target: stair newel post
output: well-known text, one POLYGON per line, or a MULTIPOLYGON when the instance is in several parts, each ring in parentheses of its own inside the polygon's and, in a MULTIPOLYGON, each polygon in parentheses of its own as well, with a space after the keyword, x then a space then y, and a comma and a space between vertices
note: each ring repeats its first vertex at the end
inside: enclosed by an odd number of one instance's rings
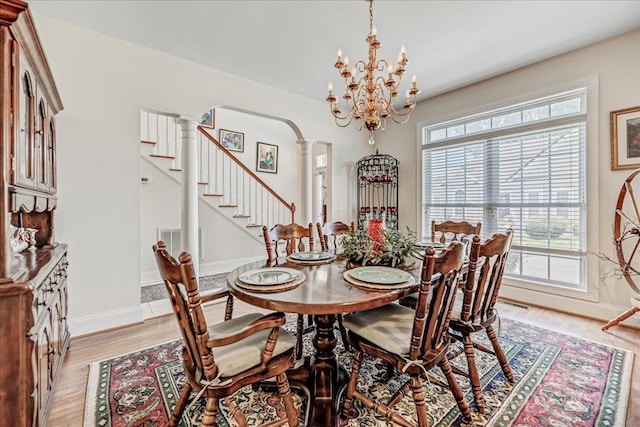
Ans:
POLYGON ((303 216, 304 220, 300 223, 312 223, 313 211, 313 147, 314 141, 307 139, 297 141, 301 148, 302 166, 302 186, 303 216))
POLYGON ((198 228, 198 168, 196 130, 198 122, 194 119, 181 116, 179 120, 182 132, 181 138, 182 144, 182 176, 181 180, 182 196, 181 223, 181 246, 183 251, 189 252, 192 256, 194 269, 197 275, 199 273, 198 228))

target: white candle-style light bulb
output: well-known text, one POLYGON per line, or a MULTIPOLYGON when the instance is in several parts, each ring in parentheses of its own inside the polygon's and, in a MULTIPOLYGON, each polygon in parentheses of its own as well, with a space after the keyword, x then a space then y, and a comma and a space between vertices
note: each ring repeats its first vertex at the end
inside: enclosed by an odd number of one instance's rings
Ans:
POLYGON ((342 56, 342 49, 338 49, 337 54, 338 59, 340 59, 342 56))
POLYGON ((400 51, 401 55, 405 55, 406 53, 406 49, 404 45, 402 45, 400 51))
POLYGON ((349 58, 348 55, 345 55, 344 59, 343 63, 344 62, 345 67, 348 66, 349 62, 349 58))
POLYGON ((417 80, 417 78, 415 74, 412 76, 412 83, 415 84, 417 80))
POLYGON ((328 85, 328 91, 331 92, 333 91, 333 86, 332 82, 329 82, 328 85))
POLYGON ((372 24, 372 27, 370 33, 371 36, 376 36, 377 34, 377 29, 374 24, 373 26, 372 24))

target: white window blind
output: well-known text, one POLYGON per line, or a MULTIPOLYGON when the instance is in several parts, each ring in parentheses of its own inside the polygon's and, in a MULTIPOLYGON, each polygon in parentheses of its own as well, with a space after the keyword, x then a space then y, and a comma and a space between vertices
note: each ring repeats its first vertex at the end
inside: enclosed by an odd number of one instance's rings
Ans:
POLYGON ((585 88, 482 114, 424 128, 422 168, 423 184, 423 236, 429 236, 431 221, 462 220, 482 223, 483 238, 512 227, 515 233, 506 275, 540 283, 580 290, 585 286, 586 223, 585 176, 586 142, 585 88))

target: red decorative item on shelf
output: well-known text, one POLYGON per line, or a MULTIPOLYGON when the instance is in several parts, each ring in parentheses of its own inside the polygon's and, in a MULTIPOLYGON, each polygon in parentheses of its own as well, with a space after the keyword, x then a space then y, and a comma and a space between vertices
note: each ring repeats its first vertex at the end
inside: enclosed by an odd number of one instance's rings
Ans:
POLYGON ((374 242, 374 246, 373 249, 376 253, 380 252, 383 248, 383 243, 385 239, 382 231, 384 228, 384 224, 382 220, 376 219, 370 219, 368 225, 368 229, 370 240, 374 242))

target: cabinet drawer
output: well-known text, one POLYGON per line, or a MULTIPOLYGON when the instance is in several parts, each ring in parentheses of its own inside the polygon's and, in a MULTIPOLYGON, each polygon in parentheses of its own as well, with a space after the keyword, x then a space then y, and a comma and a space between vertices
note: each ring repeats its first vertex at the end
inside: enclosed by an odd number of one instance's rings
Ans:
POLYGON ((32 309, 34 317, 34 324, 38 324, 41 320, 41 318, 48 308, 52 303, 52 299, 59 291, 60 286, 65 282, 67 275, 67 269, 68 263, 66 255, 64 255, 38 287, 35 291, 32 305, 32 309))

